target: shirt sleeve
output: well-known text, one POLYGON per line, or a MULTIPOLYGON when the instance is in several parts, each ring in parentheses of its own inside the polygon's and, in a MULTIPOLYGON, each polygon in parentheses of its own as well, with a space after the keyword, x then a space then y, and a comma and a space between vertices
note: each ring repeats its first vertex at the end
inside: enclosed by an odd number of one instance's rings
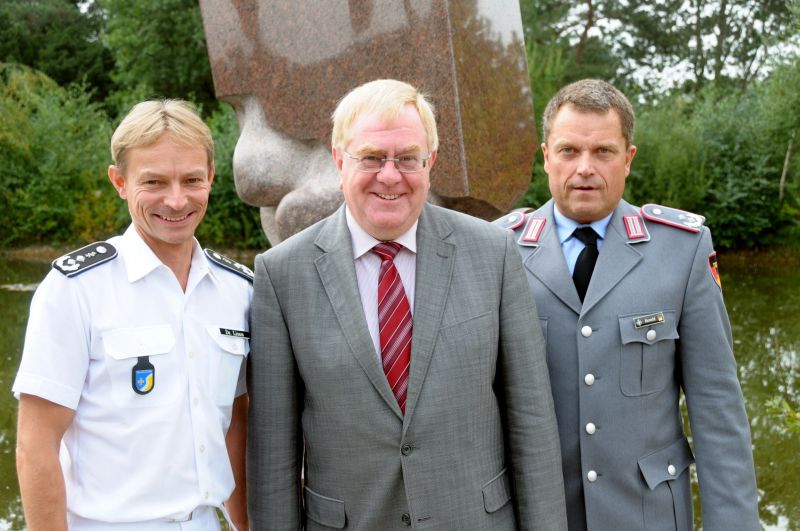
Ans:
POLYGON ((80 292, 81 280, 68 278, 55 271, 51 271, 36 291, 32 300, 30 313, 19 371, 11 390, 18 399, 21 393, 34 395, 71 409, 76 409, 81 395, 89 365, 89 333, 87 310, 81 299, 80 292))

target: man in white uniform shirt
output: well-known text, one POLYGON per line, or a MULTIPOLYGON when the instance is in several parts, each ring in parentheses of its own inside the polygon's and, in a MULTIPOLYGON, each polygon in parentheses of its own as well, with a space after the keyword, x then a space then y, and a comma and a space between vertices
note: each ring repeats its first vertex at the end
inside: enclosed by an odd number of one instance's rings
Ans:
POLYGON ((252 295, 250 270, 212 251, 203 252, 193 233, 204 216, 214 175, 214 147, 209 129, 184 101, 169 100, 138 103, 123 120, 110 140, 113 160, 107 174, 121 198, 127 201, 133 223, 123 235, 90 245, 59 258, 33 297, 21 365, 12 390, 20 400, 17 451, 17 466, 24 510, 29 530, 219 530, 218 507, 240 528, 247 529, 243 468, 247 398, 244 382, 244 364, 249 348, 249 306, 252 295))

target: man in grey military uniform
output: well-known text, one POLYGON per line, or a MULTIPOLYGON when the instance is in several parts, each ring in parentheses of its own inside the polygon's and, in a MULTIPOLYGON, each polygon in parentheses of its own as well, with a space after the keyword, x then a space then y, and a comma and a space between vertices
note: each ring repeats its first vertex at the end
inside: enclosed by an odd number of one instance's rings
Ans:
POLYGON ((570 530, 693 529, 689 466, 695 459, 683 429, 679 404, 680 389, 684 392, 688 408, 702 504, 703 525, 705 530, 760 529, 750 433, 734 360, 730 326, 722 295, 711 237, 702 216, 657 205, 635 207, 621 199, 636 147, 632 145, 634 113, 624 94, 603 81, 582 80, 562 88, 549 103, 543 115, 543 153, 552 199, 533 213, 515 212, 497 221, 516 232, 518 246, 536 302, 544 335, 560 436, 570 530))

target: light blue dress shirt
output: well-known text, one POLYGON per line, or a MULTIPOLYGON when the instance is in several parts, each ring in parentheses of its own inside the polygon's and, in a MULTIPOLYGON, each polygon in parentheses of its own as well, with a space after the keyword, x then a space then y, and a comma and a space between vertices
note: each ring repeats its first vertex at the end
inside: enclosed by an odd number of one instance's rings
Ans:
MULTIPOLYGON (((581 241, 573 236, 573 233, 576 228, 587 225, 578 223, 562 214, 554 204, 554 218, 559 240, 570 274, 572 275, 578 256, 585 246, 581 241)), ((597 245, 599 251, 602 247, 604 238, 608 225, 613 214, 613 212, 605 217, 588 225, 593 228, 598 235, 597 245)))

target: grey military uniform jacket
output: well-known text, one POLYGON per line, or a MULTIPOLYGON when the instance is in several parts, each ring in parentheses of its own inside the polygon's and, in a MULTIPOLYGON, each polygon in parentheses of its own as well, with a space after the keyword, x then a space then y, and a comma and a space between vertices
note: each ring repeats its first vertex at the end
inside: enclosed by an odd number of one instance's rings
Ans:
POLYGON ((694 527, 688 466, 695 460, 684 431, 679 406, 679 393, 682 388, 687 401, 702 502, 704 530, 760 530, 750 434, 734 360, 730 327, 720 287, 717 282, 711 237, 700 216, 674 211, 659 222, 654 221, 671 209, 650 207, 651 221, 638 209, 622 200, 612 215, 584 303, 580 302, 565 261, 555 228, 552 200, 526 217, 515 230, 528 279, 536 300, 541 327, 546 338, 548 362, 561 442, 570 530, 689 530, 694 527))

